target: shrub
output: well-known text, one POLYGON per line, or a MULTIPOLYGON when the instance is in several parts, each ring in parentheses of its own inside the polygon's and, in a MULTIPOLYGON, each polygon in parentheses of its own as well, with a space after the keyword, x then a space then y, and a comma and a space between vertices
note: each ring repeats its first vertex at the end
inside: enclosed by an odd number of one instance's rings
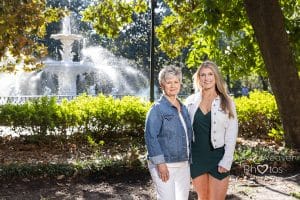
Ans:
POLYGON ((249 97, 240 97, 235 99, 235 100, 239 122, 239 135, 248 138, 246 137, 262 138, 266 138, 270 136, 278 139, 282 138, 277 134, 281 134, 280 131, 277 132, 276 130, 281 130, 281 122, 279 117, 279 113, 277 107, 274 96, 267 92, 252 91, 254 92, 250 92, 249 97))
POLYGON ((125 129, 130 129, 131 131, 140 133, 143 132, 144 128, 145 118, 151 104, 148 102, 143 101, 140 99, 136 97, 132 97, 126 96, 128 97, 124 97, 121 99, 120 108, 120 115, 122 126, 127 128, 125 129))
MULTIPOLYGON (((0 106, 0 125, 5 126, 9 126, 18 133, 25 130, 35 134, 43 135, 48 134, 66 135, 67 131, 72 132, 87 133, 97 142, 108 136, 113 137, 117 133, 124 136, 128 135, 141 137, 143 131, 146 114, 152 104, 147 101, 143 101, 137 97, 127 96, 120 99, 115 99, 111 96, 100 95, 96 97, 89 96, 84 94, 70 101, 64 100, 58 104, 55 98, 49 98, 45 97, 19 105, 8 104, 0 106)), ((255 92, 250 92, 249 97, 240 97, 235 99, 239 122, 239 135, 244 137, 265 138, 270 137, 280 141, 283 137, 283 131, 277 107, 275 101, 274 96, 266 92, 253 91, 255 92)))
POLYGON ((46 135, 48 131, 52 132, 56 126, 55 121, 56 115, 56 111, 58 107, 57 103, 55 102, 57 101, 55 97, 50 98, 46 97, 42 97, 42 98, 34 100, 31 102, 30 106, 32 110, 32 114, 30 115, 29 122, 35 122, 32 124, 33 132, 36 133, 46 135))
POLYGON ((34 134, 41 134, 46 135, 48 131, 53 131, 56 125, 54 120, 55 116, 55 113, 57 109, 56 98, 41 97, 43 98, 30 101, 20 105, 10 104, 2 105, 0 108, 0 125, 7 126, 11 127, 15 132, 20 133, 25 130, 30 131, 34 134))
POLYGON ((143 132, 144 123, 147 112, 151 103, 142 101, 137 97, 124 97, 121 99, 115 99, 111 96, 107 96, 101 95, 94 97, 84 94, 70 101, 65 99, 60 103, 58 105, 56 98, 50 98, 44 97, 27 102, 21 105, 8 104, 0 106, 0 125, 4 126, 8 126, 18 133, 25 131, 44 136, 48 134, 62 135, 67 136, 66 131, 83 133, 87 133, 98 141, 108 133, 119 133, 134 134, 143 132))

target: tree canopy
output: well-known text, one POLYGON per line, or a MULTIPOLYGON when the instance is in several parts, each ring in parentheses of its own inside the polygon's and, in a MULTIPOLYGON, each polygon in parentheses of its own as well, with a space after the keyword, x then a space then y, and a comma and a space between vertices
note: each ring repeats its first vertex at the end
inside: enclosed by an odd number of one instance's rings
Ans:
POLYGON ((124 1, 106 0, 104 1, 100 1, 95 5, 91 5, 84 11, 83 16, 83 21, 91 22, 94 28, 99 34, 104 35, 110 37, 117 37, 124 26, 132 22, 132 16, 134 12, 139 13, 147 11, 147 6, 146 2, 142 0, 132 1, 124 1))
MULTIPOLYGON (((15 57, 14 62, 6 62, 1 68, 1 70, 10 71, 15 71, 15 62, 23 61, 25 65, 25 70, 28 64, 33 64, 38 60, 36 59, 45 56, 47 52, 45 47, 40 42, 43 38, 46 32, 46 25, 61 18, 65 12, 57 8, 46 7, 46 0, 3 0, 0 4, 0 61, 7 60, 8 57, 15 57)), ((40 67, 40 64, 35 64, 34 67, 40 67)))
MULTIPOLYGON (((199 65, 203 60, 208 58, 216 61, 222 67, 222 71, 233 78, 248 75, 254 73, 265 76, 267 76, 262 58, 255 38, 253 29, 248 19, 243 0, 232 0, 228 1, 214 0, 205 1, 195 0, 184 1, 176 0, 165 0, 165 2, 171 10, 170 15, 164 17, 163 21, 156 29, 156 33, 160 43, 160 48, 169 56, 174 58, 180 56, 187 47, 189 51, 186 63, 189 67, 194 67, 199 65)), ((114 37, 126 28, 132 21, 130 17, 135 11, 133 6, 130 6, 135 2, 125 1, 108 0, 99 2, 96 7, 92 6, 83 12, 84 20, 92 22, 97 33, 108 36, 114 37)), ((298 66, 300 62, 300 3, 296 0, 287 1, 281 0, 281 4, 284 14, 286 22, 286 28, 288 32, 298 66)), ((139 11, 145 11, 144 5, 139 11)))

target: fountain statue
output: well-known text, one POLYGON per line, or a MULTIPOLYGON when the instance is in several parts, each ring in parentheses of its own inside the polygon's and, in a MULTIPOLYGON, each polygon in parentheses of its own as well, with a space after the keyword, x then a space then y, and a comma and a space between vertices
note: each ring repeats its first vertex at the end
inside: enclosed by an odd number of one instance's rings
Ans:
POLYGON ((73 34, 71 32, 71 18, 70 16, 66 16, 63 20, 62 27, 62 33, 57 34, 53 34, 52 33, 51 38, 61 41, 63 50, 61 52, 62 56, 62 60, 68 62, 73 60, 73 55, 71 51, 72 51, 72 46, 75 40, 81 40, 82 38, 82 36, 81 35, 73 34))
POLYGON ((130 95, 147 94, 148 80, 141 72, 137 70, 134 63, 126 59, 117 57, 107 50, 98 46, 83 48, 81 52, 82 56, 80 62, 74 62, 73 59, 72 49, 74 41, 83 41, 82 35, 72 34, 72 20, 71 16, 66 16, 62 22, 62 29, 61 33, 51 35, 51 38, 62 41, 62 50, 60 52, 62 60, 58 61, 50 59, 44 60, 45 66, 41 71, 33 72, 18 72, 14 74, 4 73, 0 73, 0 96, 17 96, 38 95, 75 96, 81 93, 86 93, 92 95, 96 95, 99 93, 117 95, 130 95))

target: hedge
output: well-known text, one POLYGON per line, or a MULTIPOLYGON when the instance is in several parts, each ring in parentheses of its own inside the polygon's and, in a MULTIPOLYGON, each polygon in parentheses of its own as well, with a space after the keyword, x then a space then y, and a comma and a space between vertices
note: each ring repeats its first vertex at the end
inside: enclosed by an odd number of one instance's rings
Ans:
MULTIPOLYGON (((7 104, 0 106, 0 126, 9 126, 17 133, 21 133, 25 131, 35 134, 46 135, 46 134, 55 135, 64 135, 68 132, 74 132, 91 133, 92 135, 101 137, 107 134, 124 132, 141 136, 143 133, 145 117, 147 112, 151 106, 150 102, 141 100, 139 97, 126 96, 120 99, 116 99, 111 96, 107 96, 101 95, 94 97, 86 95, 81 95, 74 99, 69 101, 65 99, 58 104, 56 98, 50 98, 44 97, 19 105, 11 104, 7 104)), ((236 104, 239 122, 239 135, 245 137, 263 138, 270 137, 281 140, 283 133, 277 107, 273 95, 267 92, 251 91, 248 97, 241 97, 234 99, 236 104)))

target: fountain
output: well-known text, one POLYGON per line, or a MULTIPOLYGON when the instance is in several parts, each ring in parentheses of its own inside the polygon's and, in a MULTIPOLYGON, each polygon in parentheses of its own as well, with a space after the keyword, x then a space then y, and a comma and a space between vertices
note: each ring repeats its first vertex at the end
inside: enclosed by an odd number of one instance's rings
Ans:
POLYGON ((71 17, 69 16, 67 16, 63 19, 62 26, 63 24, 62 33, 58 34, 53 34, 52 33, 51 38, 61 41, 63 50, 59 52, 62 54, 62 60, 68 62, 72 61, 73 55, 71 51, 72 49, 73 42, 76 40, 80 40, 82 39, 82 35, 72 34, 71 29, 71 17))
POLYGON ((92 95, 96 95, 99 93, 117 95, 138 95, 147 91, 148 82, 146 77, 139 71, 135 69, 134 64, 123 58, 118 58, 107 50, 101 47, 90 47, 82 49, 82 59, 78 62, 73 61, 72 49, 74 41, 80 41, 84 38, 80 35, 72 34, 71 27, 71 16, 66 16, 62 23, 63 27, 61 33, 51 35, 51 38, 56 39, 61 41, 63 50, 60 52, 62 60, 58 61, 48 59, 44 61, 45 66, 41 71, 35 72, 18 72, 14 74, 0 73, 0 96, 15 96, 19 97, 24 96, 41 96, 45 95, 64 96, 75 96, 81 93, 86 93, 92 95))

